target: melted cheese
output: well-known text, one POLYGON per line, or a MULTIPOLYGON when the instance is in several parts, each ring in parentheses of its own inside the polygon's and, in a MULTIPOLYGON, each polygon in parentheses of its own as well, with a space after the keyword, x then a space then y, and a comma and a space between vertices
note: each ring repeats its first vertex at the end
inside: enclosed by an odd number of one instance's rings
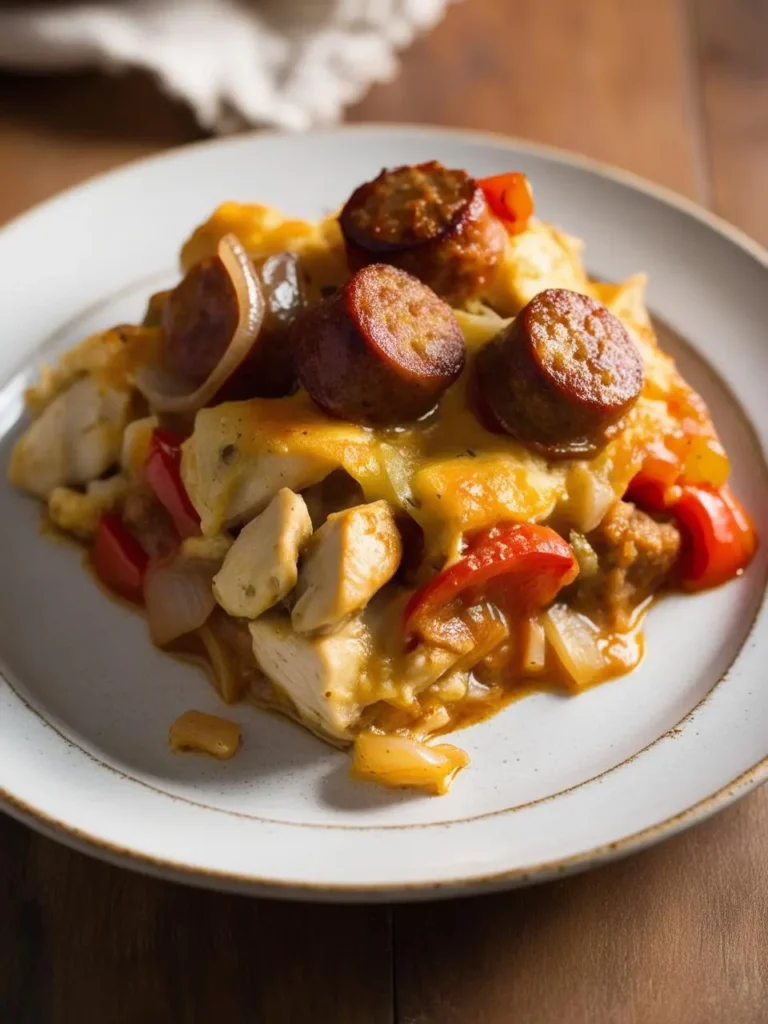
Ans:
POLYGON ((624 431, 593 460, 547 460, 506 437, 488 433, 467 407, 465 391, 468 372, 446 393, 433 417, 402 430, 375 429, 331 419, 319 411, 304 392, 285 399, 261 399, 225 404, 198 412, 192 437, 184 446, 182 468, 185 485, 208 533, 217 533, 223 525, 258 513, 274 494, 263 489, 270 472, 264 459, 285 460, 285 470, 274 474, 274 487, 290 486, 300 490, 340 467, 360 483, 367 501, 387 500, 413 517, 424 529, 429 551, 446 556, 454 552, 462 534, 505 520, 542 521, 559 510, 575 528, 591 528, 585 520, 584 473, 594 478, 596 488, 609 488, 614 497, 621 497, 640 464, 647 445, 672 425, 665 402, 643 396, 633 408, 624 431), (248 502, 249 484, 258 484, 256 501, 248 502), (298 467, 300 480, 286 478, 298 467))

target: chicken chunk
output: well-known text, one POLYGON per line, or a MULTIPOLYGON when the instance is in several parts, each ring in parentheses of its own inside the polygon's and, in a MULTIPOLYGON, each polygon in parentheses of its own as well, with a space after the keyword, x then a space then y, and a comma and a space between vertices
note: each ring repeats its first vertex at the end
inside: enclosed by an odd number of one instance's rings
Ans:
POLYGON ((285 597, 295 586, 298 574, 297 565, 300 552, 312 535, 312 525, 304 499, 287 488, 282 488, 263 512, 243 529, 228 552, 221 569, 213 581, 213 591, 217 601, 226 612, 235 617, 255 619, 285 597))
POLYGON ((227 403, 197 412, 193 434, 182 447, 182 476, 188 495, 200 516, 203 533, 218 533, 223 528, 247 522, 264 510, 278 491, 285 486, 297 492, 318 483, 336 469, 354 467, 362 473, 371 472, 373 438, 363 427, 327 418, 315 408, 306 394, 300 392, 291 398, 263 399, 227 403))
POLYGON ((563 288, 589 295, 589 281, 582 263, 579 242, 547 224, 533 220, 525 231, 509 237, 506 254, 487 297, 492 307, 504 316, 516 315, 537 293, 549 288, 563 288))
POLYGON ((119 459, 123 431, 129 418, 130 396, 128 392, 102 387, 88 376, 78 380, 54 399, 31 425, 17 443, 11 459, 10 478, 15 485, 39 497, 47 497, 55 487, 86 484, 100 476, 119 459))
POLYGON ((288 616, 266 616, 249 624, 254 656, 260 668, 276 687, 288 697, 302 722, 321 735, 337 740, 352 740, 351 727, 357 720, 362 709, 360 682, 370 646, 369 633, 359 619, 354 619, 332 635, 312 638, 295 634, 288 616))
POLYGON ((48 514, 53 525, 64 531, 72 533, 84 540, 90 539, 95 536, 102 516, 119 508, 127 495, 130 485, 123 476, 116 475, 103 480, 96 480, 89 484, 84 492, 64 487, 57 487, 52 490, 48 498, 48 514))
POLYGON ((299 575, 297 587, 298 598, 292 612, 293 627, 300 632, 329 631, 348 617, 362 610, 377 591, 390 580, 398 568, 402 553, 401 539, 391 507, 383 500, 331 514, 313 537, 299 575))

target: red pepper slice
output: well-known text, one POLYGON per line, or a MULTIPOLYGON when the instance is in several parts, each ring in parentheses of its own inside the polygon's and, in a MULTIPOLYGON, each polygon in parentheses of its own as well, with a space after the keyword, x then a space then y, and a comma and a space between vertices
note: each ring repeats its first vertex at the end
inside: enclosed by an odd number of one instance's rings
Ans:
POLYGON ((716 489, 704 486, 676 485, 671 489, 667 480, 659 479, 644 469, 633 478, 625 495, 626 499, 651 512, 667 511, 677 522, 685 538, 678 577, 685 590, 703 590, 719 585, 738 575, 750 562, 758 543, 754 527, 746 511, 727 485, 716 489))
POLYGON ((680 497, 670 508, 684 532, 685 540, 680 566, 680 582, 686 590, 702 590, 717 586, 739 575, 749 563, 757 548, 757 536, 747 513, 726 485, 716 491, 704 487, 684 486, 680 497))
POLYGON ((118 515, 108 514, 101 518, 91 553, 94 569, 101 582, 110 590, 129 601, 139 604, 143 604, 143 581, 148 563, 148 557, 136 539, 130 534, 118 515))
POLYGON ((668 484, 641 470, 631 481, 625 495, 625 500, 632 502, 646 511, 657 512, 665 510, 668 506, 667 498, 668 484))
POLYGON ((180 536, 186 538, 200 535, 200 518, 188 496, 181 477, 181 446, 185 439, 184 437, 163 429, 155 429, 151 439, 145 469, 145 478, 159 501, 169 513, 180 536))
POLYGON ((435 617, 458 597, 471 590, 523 611, 545 606, 551 602, 562 587, 572 581, 578 573, 578 566, 571 546, 550 528, 534 524, 509 522, 500 524, 480 532, 470 539, 465 555, 457 562, 443 570, 413 594, 406 608, 404 622, 406 634, 410 635, 419 631, 419 623, 435 617))
POLYGON ((480 179, 478 183, 484 194, 490 208, 497 217, 502 220, 510 233, 520 233, 525 229, 534 212, 534 201, 531 187, 526 175, 521 172, 509 172, 480 179))

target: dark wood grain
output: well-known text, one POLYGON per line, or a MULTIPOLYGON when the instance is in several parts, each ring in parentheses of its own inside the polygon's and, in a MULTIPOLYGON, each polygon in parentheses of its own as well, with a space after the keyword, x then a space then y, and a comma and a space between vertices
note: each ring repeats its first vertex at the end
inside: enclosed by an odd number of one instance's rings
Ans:
POLYGON ((3 1024, 170 1024, 317 1022, 330 1024, 392 1024, 392 1006, 389 912, 381 907, 332 907, 287 904, 200 891, 139 876, 98 862, 39 838, 4 816, 0 824, 0 1017, 3 1024))
MULTIPOLYGON (((768 1020, 768 871, 768 792, 761 791, 700 828, 619 864, 536 889, 454 903, 396 908, 341 908, 289 905, 199 892, 120 871, 73 853, 0 816, 0 1024, 171 1024, 202 1021, 277 1024, 454 1024, 756 1024, 768 1020)), ((352 120, 405 120, 474 127, 523 136, 616 163, 716 206, 719 212, 768 242, 766 197, 768 0, 466 0, 452 8, 440 28, 409 50, 397 81, 377 88, 349 114, 352 120)), ((47 79, 0 74, 0 222, 61 189, 124 161, 201 136, 186 109, 160 95, 150 79, 137 73, 109 79, 89 74, 47 79)))
POLYGON ((768 972, 764 966, 768 941, 768 885, 765 877, 768 798, 763 790, 704 825, 651 850, 584 875, 527 890, 451 904, 397 908, 395 920, 396 981, 401 1024, 507 1024, 518 1021, 533 1024, 741 1024, 764 1024, 768 1005, 768 972))

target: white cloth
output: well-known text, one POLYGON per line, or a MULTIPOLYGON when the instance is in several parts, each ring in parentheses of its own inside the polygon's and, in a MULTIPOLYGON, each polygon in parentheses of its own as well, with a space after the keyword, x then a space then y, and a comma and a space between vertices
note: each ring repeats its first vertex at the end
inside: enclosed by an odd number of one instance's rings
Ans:
POLYGON ((106 69, 136 66, 153 72, 166 92, 189 103, 204 128, 224 132, 246 123, 301 129, 338 120, 345 106, 357 101, 372 83, 389 80, 397 73, 397 51, 409 45, 416 35, 436 25, 450 0, 114 0, 110 2, 23 6, 0 9, 0 66, 55 70, 95 65, 106 69))

